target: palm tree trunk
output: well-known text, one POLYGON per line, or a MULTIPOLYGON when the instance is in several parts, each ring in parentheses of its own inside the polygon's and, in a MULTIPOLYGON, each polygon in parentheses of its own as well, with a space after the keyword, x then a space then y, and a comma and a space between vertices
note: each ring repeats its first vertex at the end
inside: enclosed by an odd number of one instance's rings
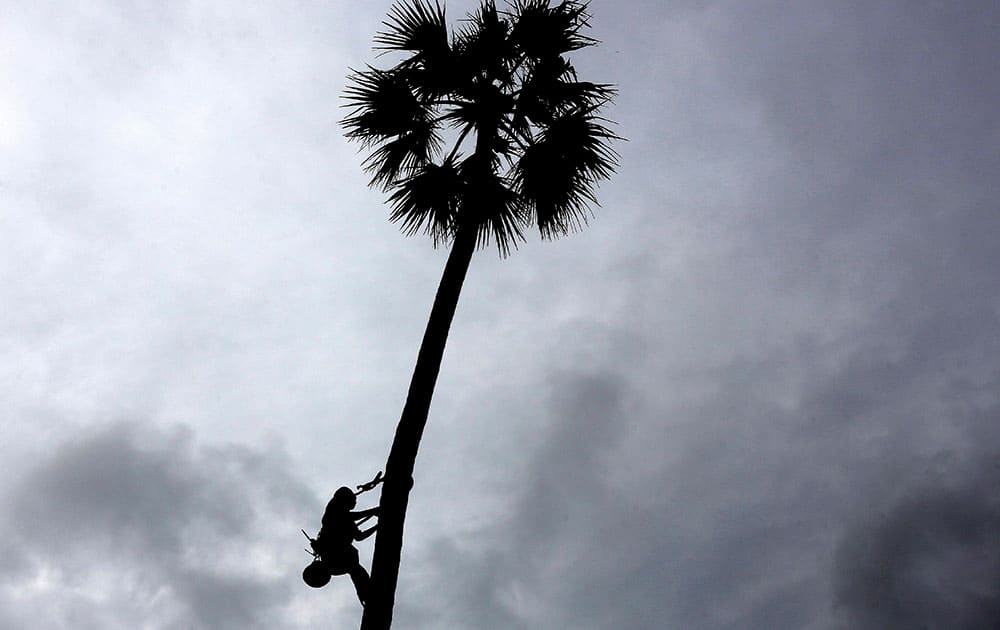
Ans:
POLYGON ((466 274, 477 244, 477 229, 473 224, 458 228, 435 298, 420 348, 403 410, 386 464, 385 477, 381 494, 379 522, 374 549, 370 586, 360 630, 386 630, 390 628, 402 546, 403 527, 414 466, 451 324, 466 274))

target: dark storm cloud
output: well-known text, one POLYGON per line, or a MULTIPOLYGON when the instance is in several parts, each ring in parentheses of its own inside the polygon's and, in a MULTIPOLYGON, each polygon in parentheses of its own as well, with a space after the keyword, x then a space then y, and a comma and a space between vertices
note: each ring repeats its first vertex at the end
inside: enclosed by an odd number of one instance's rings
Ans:
POLYGON ((59 597, 40 615, 34 627, 62 627, 70 620, 79 619, 78 627, 134 627, 144 624, 206 628, 270 627, 282 605, 288 602, 298 568, 274 557, 289 551, 272 548, 274 531, 283 527, 292 533, 317 508, 303 484, 290 475, 288 458, 277 448, 259 451, 246 447, 207 448, 196 446, 189 430, 163 432, 130 423, 117 423, 92 432, 82 431, 42 461, 13 490, 3 522, 3 539, 21 552, 4 556, 5 609, 22 614, 25 599, 75 592, 76 598, 59 597), (105 592, 88 591, 91 586, 107 588, 105 592))
POLYGON ((995 460, 975 462, 982 468, 975 477, 961 480, 958 487, 927 486, 915 488, 896 502, 850 530, 838 549, 834 579, 835 601, 846 628, 868 629, 893 628, 949 628, 968 630, 993 628, 1000 617, 1000 468, 995 460))

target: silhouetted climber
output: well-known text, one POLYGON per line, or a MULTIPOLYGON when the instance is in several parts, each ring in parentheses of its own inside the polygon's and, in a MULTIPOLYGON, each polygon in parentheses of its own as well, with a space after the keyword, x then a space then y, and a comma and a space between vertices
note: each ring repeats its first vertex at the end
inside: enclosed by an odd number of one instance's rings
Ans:
POLYGON ((318 588, 325 586, 333 575, 350 575, 359 599, 363 606, 366 602, 370 576, 360 563, 358 551, 352 542, 364 540, 373 534, 377 525, 362 531, 358 526, 379 513, 379 507, 353 512, 357 502, 356 496, 375 487, 383 480, 381 471, 372 481, 358 486, 357 493, 346 487, 341 487, 334 493, 325 510, 320 531, 315 540, 308 536, 314 560, 303 572, 303 580, 311 587, 318 588))

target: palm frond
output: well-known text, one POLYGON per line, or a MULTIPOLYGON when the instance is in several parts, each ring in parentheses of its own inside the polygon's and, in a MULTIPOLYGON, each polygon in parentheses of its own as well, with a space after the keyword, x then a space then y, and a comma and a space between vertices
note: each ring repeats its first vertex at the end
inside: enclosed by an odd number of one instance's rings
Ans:
POLYGON ((564 0, 553 7, 549 0, 515 0, 512 5, 513 24, 511 38, 521 52, 530 58, 538 59, 555 56, 596 44, 597 40, 581 34, 581 30, 589 26, 589 15, 586 10, 588 3, 577 0, 564 0))
POLYGON ((618 163, 618 155, 610 146, 610 141, 620 138, 602 124, 603 120, 596 115, 596 107, 575 111, 558 117, 540 133, 535 143, 526 148, 514 169, 513 178, 517 191, 534 214, 535 221, 543 237, 550 238, 576 230, 585 225, 590 214, 588 207, 597 204, 594 189, 598 181, 609 177, 618 163))
POLYGON ((528 214, 521 199, 508 180, 500 177, 494 177, 485 189, 487 202, 479 205, 479 246, 486 246, 492 236, 502 257, 506 257, 517 244, 524 241, 523 227, 528 221, 528 214))
POLYGON ((542 59, 531 65, 520 89, 517 94, 517 113, 537 124, 547 123, 564 112, 602 105, 613 97, 616 92, 613 86, 576 80, 576 72, 571 63, 562 56, 542 59))
POLYGON ((513 108, 513 98, 492 82, 484 79, 479 79, 462 91, 462 99, 454 102, 444 118, 460 127, 473 127, 477 129, 486 129, 495 128, 506 114, 513 108))
POLYGON ((491 156, 482 156, 472 155, 462 162, 460 169, 467 186, 459 212, 459 221, 472 223, 477 226, 478 242, 479 247, 486 246, 492 237, 501 256, 507 256, 517 243, 524 240, 522 226, 528 223, 529 215, 511 181, 494 173, 491 156))
POLYGON ((373 174, 369 185, 387 189, 393 186, 397 181, 410 175, 427 163, 433 154, 440 149, 441 139, 433 121, 425 119, 415 120, 409 130, 392 140, 385 142, 370 154, 363 163, 365 170, 373 174))
POLYGON ((379 49, 411 52, 420 55, 435 55, 448 48, 448 36, 445 18, 445 9, 435 0, 434 5, 424 0, 413 0, 408 4, 396 4, 391 8, 388 19, 382 22, 387 30, 376 35, 375 41, 379 49))
POLYGON ((347 130, 346 136, 350 139, 359 141, 366 146, 409 131, 428 117, 427 106, 419 101, 402 72, 395 70, 381 70, 370 67, 364 71, 354 71, 349 75, 344 97, 351 112, 340 122, 347 130))
POLYGON ((536 124, 549 124, 562 113, 605 103, 613 97, 616 92, 613 86, 606 84, 597 84, 586 82, 555 81, 547 84, 526 84, 517 98, 517 113, 536 124))
POLYGON ((586 223, 589 216, 587 201, 594 201, 591 188, 568 163, 556 161, 558 156, 551 146, 536 144, 526 150, 516 166, 513 178, 523 201, 532 214, 543 238, 550 238, 578 230, 586 223))
POLYGON ((510 81, 508 66, 514 57, 513 45, 508 38, 510 26, 507 20, 502 18, 493 0, 484 0, 476 11, 469 15, 457 32, 453 44, 461 69, 465 70, 469 82, 477 78, 490 81, 497 80, 504 84, 510 81))
POLYGON ((454 231, 459 204, 466 187, 458 166, 453 160, 447 159, 441 165, 429 163, 419 168, 416 173, 406 179, 395 184, 395 190, 389 199, 392 206, 390 221, 399 224, 404 233, 411 235, 421 231, 428 233, 434 241, 435 245, 450 238, 454 231))
POLYGON ((397 65, 396 69, 407 77, 416 94, 425 100, 437 98, 453 91, 456 81, 455 69, 456 61, 449 42, 449 36, 445 20, 445 8, 435 0, 433 5, 427 0, 412 0, 407 4, 397 4, 391 9, 388 20, 382 22, 387 29, 375 37, 376 49, 413 53, 397 65))

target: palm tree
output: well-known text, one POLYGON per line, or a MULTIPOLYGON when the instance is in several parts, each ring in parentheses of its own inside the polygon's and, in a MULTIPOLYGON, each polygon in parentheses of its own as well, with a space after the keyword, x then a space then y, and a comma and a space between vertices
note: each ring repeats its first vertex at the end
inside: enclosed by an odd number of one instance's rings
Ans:
POLYGON ((546 240, 584 227, 595 203, 595 184, 611 175, 619 158, 609 144, 618 138, 598 114, 616 92, 610 85, 580 81, 566 54, 598 43, 582 32, 589 26, 586 1, 512 0, 500 11, 493 0, 485 0, 449 35, 444 8, 436 1, 414 0, 392 7, 375 47, 404 58, 391 68, 351 71, 347 93, 346 135, 370 152, 362 165, 372 175, 370 184, 390 194, 391 218, 408 234, 426 232, 436 245, 449 244, 451 249, 432 307, 403 410, 388 457, 372 569, 372 585, 361 626, 363 630, 382 630, 390 627, 402 544, 403 525, 414 465, 450 327, 467 270, 475 250, 492 242, 505 257, 533 224, 546 240))

